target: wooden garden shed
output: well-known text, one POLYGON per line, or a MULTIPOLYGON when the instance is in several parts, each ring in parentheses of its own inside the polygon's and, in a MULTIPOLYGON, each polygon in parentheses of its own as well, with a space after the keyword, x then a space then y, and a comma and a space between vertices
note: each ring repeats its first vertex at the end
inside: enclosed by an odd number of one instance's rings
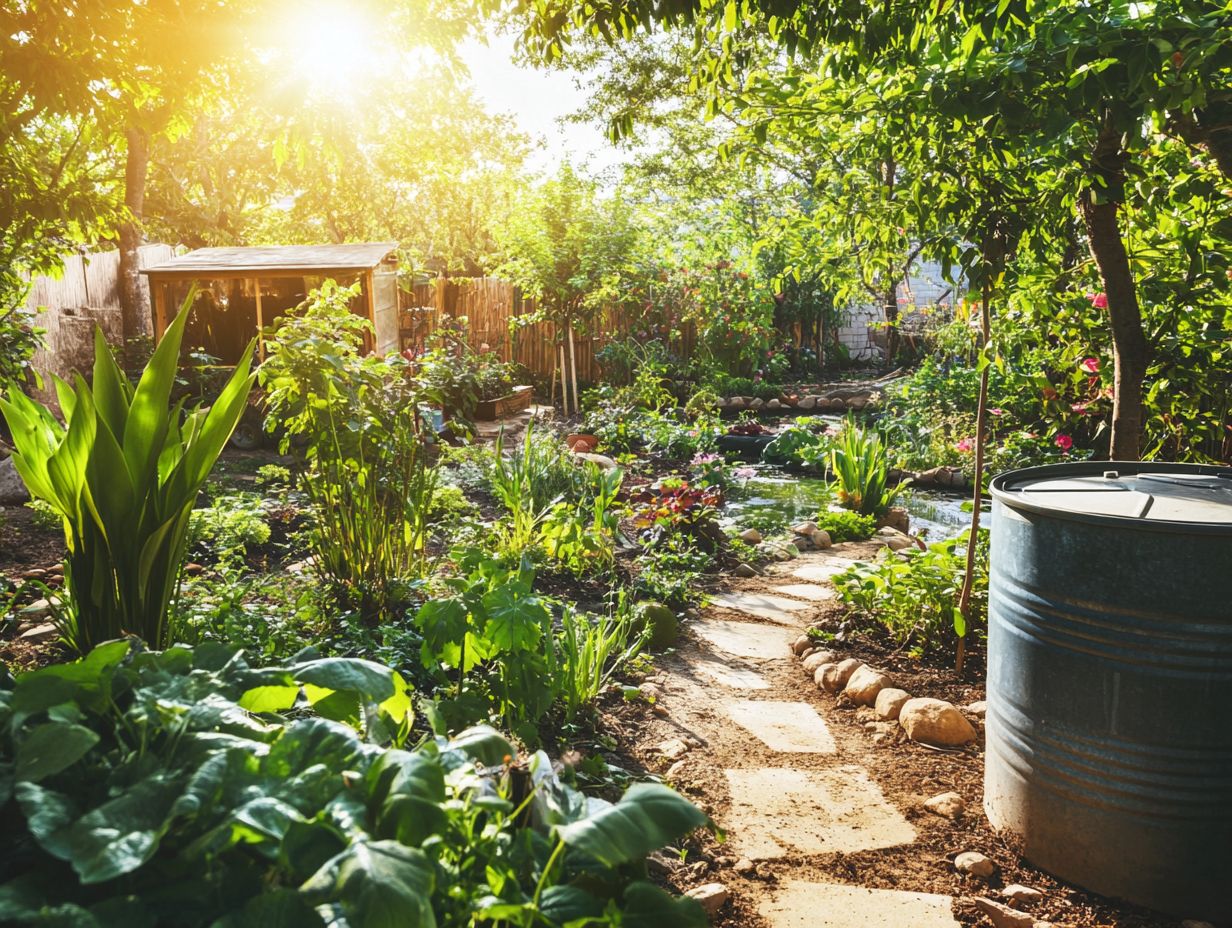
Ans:
POLYGON ((224 364, 236 364, 245 345, 276 318, 301 303, 310 291, 329 278, 343 285, 361 284, 361 292, 352 304, 353 311, 370 319, 376 336, 369 346, 382 354, 399 349, 399 302, 397 242, 326 245, 231 247, 202 248, 140 270, 150 281, 155 341, 159 340, 194 284, 198 288, 185 335, 185 345, 200 348, 224 364))

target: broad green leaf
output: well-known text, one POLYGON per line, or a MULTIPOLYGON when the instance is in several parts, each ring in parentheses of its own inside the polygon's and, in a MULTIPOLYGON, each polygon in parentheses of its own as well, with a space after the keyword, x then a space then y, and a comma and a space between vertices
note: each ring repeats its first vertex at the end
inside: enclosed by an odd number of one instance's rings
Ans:
POLYGON ((213 922, 209 928, 319 928, 325 924, 321 916, 303 895, 292 889, 275 889, 251 898, 240 911, 229 914, 213 922))
POLYGON ((675 792, 660 784, 644 783, 631 786, 618 803, 603 809, 585 819, 558 827, 558 835, 570 847, 580 851, 608 866, 616 866, 645 858, 651 852, 708 823, 709 819, 696 807, 675 792))
POLYGON ((255 687, 245 692, 238 703, 242 708, 255 713, 277 713, 285 711, 293 706, 299 694, 300 687, 292 685, 270 685, 255 687))
POLYGON ((150 859, 157 850, 172 807, 180 791, 178 780, 164 772, 138 782, 113 799, 87 813, 69 828, 68 839, 69 861, 83 883, 90 884, 104 882, 136 870, 150 859))
POLYGON ((18 781, 36 782, 65 770, 86 755, 99 740, 99 736, 92 730, 80 725, 63 722, 49 722, 36 726, 18 741, 16 751, 16 777, 18 781))
POLYGON ((669 925, 673 928, 707 928, 709 921, 700 904, 692 898, 673 896, 660 887, 643 880, 631 883, 626 889, 623 896, 621 928, 661 928, 669 925))
POLYGON ((347 923, 355 928, 435 928, 436 922, 430 902, 435 881, 433 864, 423 853, 394 841, 370 842, 359 841, 327 863, 303 885, 302 891, 317 903, 330 902, 338 903, 346 914, 347 923))
POLYGON ((448 749, 460 752, 481 764, 487 766, 496 766, 504 763, 505 758, 516 756, 517 752, 509 741, 495 729, 483 725, 473 727, 462 732, 448 743, 448 749))
POLYGON ((361 694, 372 701, 381 702, 394 696, 396 692, 392 670, 375 662, 353 658, 323 658, 294 665, 290 670, 295 679, 303 683, 336 691, 347 691, 361 694))

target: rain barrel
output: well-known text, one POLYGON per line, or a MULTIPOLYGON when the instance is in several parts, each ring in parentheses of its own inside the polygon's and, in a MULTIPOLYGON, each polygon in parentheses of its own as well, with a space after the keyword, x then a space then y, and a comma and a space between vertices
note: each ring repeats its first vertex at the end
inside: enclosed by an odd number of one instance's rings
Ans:
POLYGON ((1232 923, 1232 468, 1152 463, 1093 462, 1032 468, 1001 474, 991 482, 993 502, 989 604, 985 809, 994 827, 1017 837, 1025 858, 1053 875, 1089 890, 1182 917, 1232 923))

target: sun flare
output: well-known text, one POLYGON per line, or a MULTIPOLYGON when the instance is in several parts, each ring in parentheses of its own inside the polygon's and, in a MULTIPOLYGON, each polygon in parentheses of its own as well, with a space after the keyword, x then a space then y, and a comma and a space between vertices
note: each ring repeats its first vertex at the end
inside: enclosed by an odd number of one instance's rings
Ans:
POLYGON ((374 73, 377 41, 377 30, 362 6, 337 2, 319 2, 297 7, 287 29, 287 53, 294 77, 305 84, 314 95, 347 98, 353 97, 374 73))

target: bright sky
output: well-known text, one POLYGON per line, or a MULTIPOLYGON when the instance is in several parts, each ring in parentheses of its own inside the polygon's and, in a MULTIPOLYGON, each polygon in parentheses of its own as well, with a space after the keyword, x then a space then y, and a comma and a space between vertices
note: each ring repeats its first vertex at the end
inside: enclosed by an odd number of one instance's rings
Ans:
POLYGON ((531 156, 531 168, 550 171, 567 159, 578 166, 599 172, 619 162, 621 157, 597 126, 559 122, 561 118, 579 109, 586 100, 585 93, 574 85, 573 75, 564 72, 541 70, 514 64, 515 38, 511 35, 490 35, 487 44, 470 39, 460 47, 460 58, 468 64, 477 95, 491 111, 513 115, 520 129, 539 142, 531 156))

